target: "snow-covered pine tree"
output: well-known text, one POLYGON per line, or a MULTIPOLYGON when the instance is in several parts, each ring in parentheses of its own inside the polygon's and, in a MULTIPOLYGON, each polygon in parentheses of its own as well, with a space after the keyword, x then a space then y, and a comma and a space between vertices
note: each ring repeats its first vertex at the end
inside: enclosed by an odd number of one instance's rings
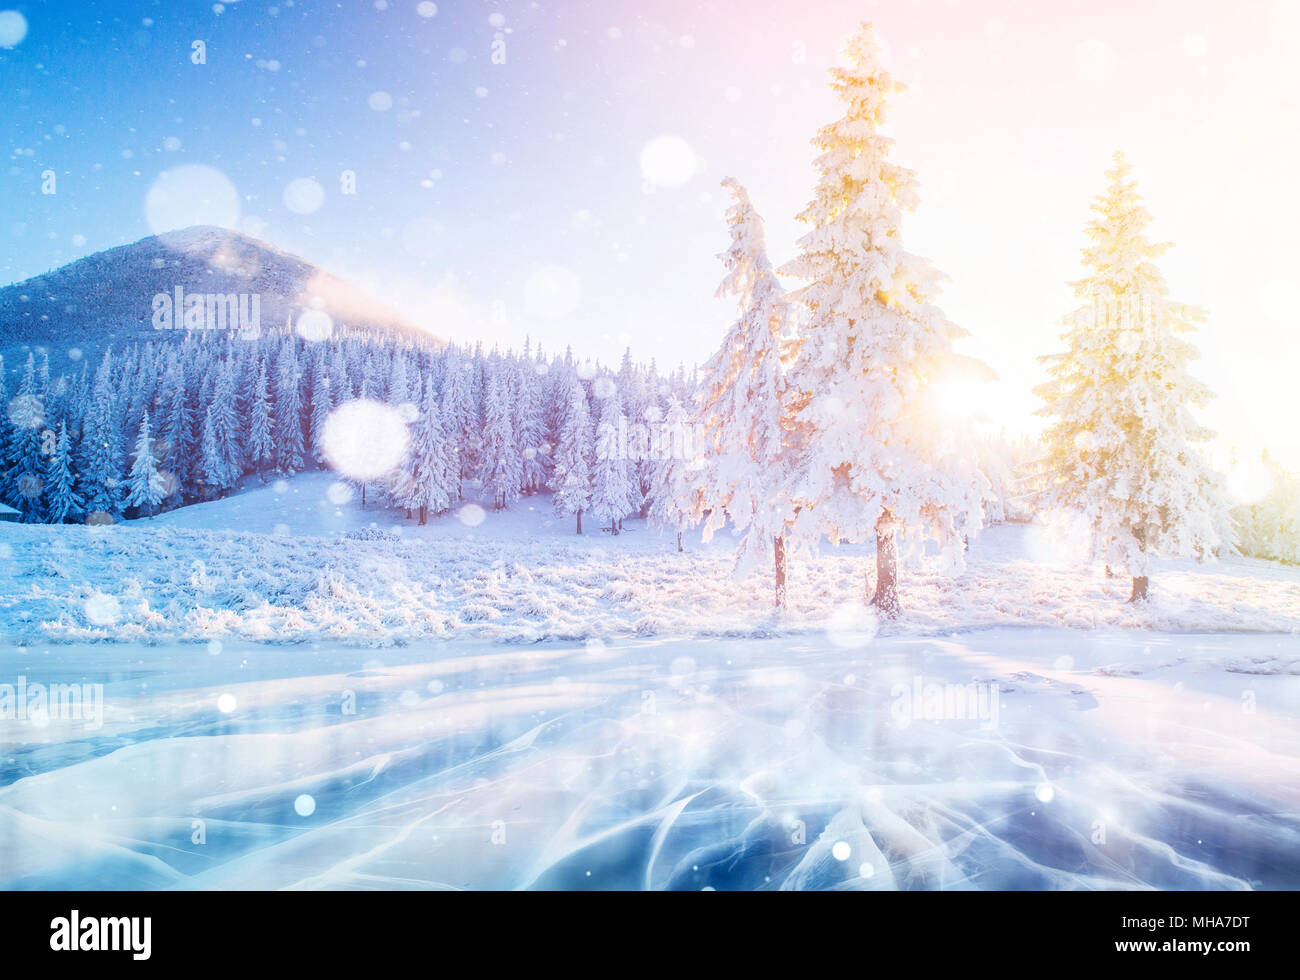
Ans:
POLYGON ((9 444, 15 502, 24 523, 40 523, 44 517, 44 481, 45 461, 42 449, 45 426, 44 387, 38 380, 34 357, 29 354, 15 397, 5 406, 7 418, 12 427, 9 444))
POLYGON ((490 373, 484 405, 484 423, 481 442, 479 479, 484 491, 492 495, 494 509, 500 510, 519 498, 522 481, 522 467, 515 443, 504 363, 498 363, 490 373))
POLYGON ((304 468, 304 445, 301 407, 300 379, 301 375, 297 358, 296 343, 290 336, 283 341, 275 367, 276 377, 274 415, 274 428, 276 459, 276 467, 280 472, 291 475, 304 468))
POLYGON ((454 350, 449 350, 446 363, 446 372, 442 395, 442 419, 444 430, 455 452, 458 463, 457 486, 457 500, 463 496, 463 480, 474 478, 479 419, 473 393, 474 366, 454 350))
POLYGON ((831 87, 846 105, 845 116, 819 130, 813 142, 821 152, 816 161, 820 175, 812 201, 798 217, 812 228, 798 241, 802 253, 780 271, 807 282, 789 297, 808 309, 800 356, 788 372, 795 436, 804 451, 790 473, 790 495, 797 512, 791 538, 814 548, 821 539, 876 540, 877 572, 872 605, 885 617, 898 615, 896 531, 903 530, 915 551, 923 534, 934 538, 955 566, 963 561, 962 525, 969 532, 981 524, 981 497, 988 485, 968 455, 933 423, 932 381, 948 367, 954 341, 965 334, 933 304, 942 278, 929 262, 904 250, 901 235, 901 213, 917 205, 916 176, 888 159, 893 140, 881 133, 889 95, 902 89, 885 68, 871 27, 865 24, 847 45, 848 66, 831 68, 831 87))
POLYGON ((763 220, 756 212, 743 185, 728 176, 721 183, 732 192, 733 203, 727 214, 732 244, 719 257, 728 271, 717 291, 718 298, 736 296, 741 313, 705 367, 703 386, 697 397, 707 467, 697 474, 702 508, 710 512, 703 529, 706 541, 729 520, 740 537, 736 573, 744 575, 762 561, 772 560, 776 606, 786 607, 785 533, 795 514, 783 483, 791 461, 787 444, 788 416, 786 368, 798 350, 789 333, 784 291, 767 257, 763 220))
POLYGON ((535 494, 545 486, 551 464, 542 401, 540 379, 537 372, 537 363, 525 355, 515 369, 517 384, 514 429, 517 452, 521 461, 521 487, 524 494, 535 494))
POLYGON ((152 517, 155 509, 167 493, 167 482, 158 469, 151 438, 148 412, 144 411, 133 455, 133 461, 129 476, 129 493, 126 505, 137 508, 137 513, 143 516, 152 517))
POLYGON ((193 410, 189 399, 183 362, 178 357, 167 370, 161 395, 162 414, 159 427, 160 441, 164 444, 160 455, 163 468, 173 476, 179 496, 190 488, 195 447, 193 410))
POLYGON ((555 465, 553 480, 553 508, 558 515, 576 514, 576 534, 582 534, 582 513, 592 506, 592 486, 591 469, 594 450, 590 413, 585 391, 576 378, 569 374, 567 404, 554 457, 555 465))
POLYGON ((268 390, 266 366, 264 361, 259 360, 255 370, 249 402, 249 428, 247 438, 247 458, 250 465, 264 481, 265 467, 274 460, 275 446, 272 436, 273 428, 272 414, 268 390))
POLYGON ((1195 420, 1191 410, 1208 402, 1211 391, 1190 375, 1188 365, 1199 353, 1187 337, 1206 316, 1201 310, 1173 301, 1156 261, 1171 245, 1150 243, 1146 232, 1152 218, 1140 199, 1128 162, 1116 152, 1107 190, 1093 202, 1083 259, 1090 274, 1071 285, 1081 306, 1066 318, 1065 351, 1044 357, 1051 379, 1036 390, 1045 403, 1038 413, 1053 420, 1046 434, 1047 505, 1082 512, 1092 528, 1094 554, 1103 555, 1109 567, 1125 569, 1132 578, 1131 602, 1147 597, 1150 554, 1203 558, 1233 544, 1234 534, 1221 481, 1196 447, 1213 434, 1195 420))
POLYGON ((96 373, 88 410, 83 426, 80 447, 81 464, 78 470, 78 489, 85 501, 87 523, 109 523, 120 518, 125 489, 122 479, 122 459, 118 436, 120 429, 115 417, 115 406, 110 380, 111 363, 110 354, 106 352, 96 373))
POLYGON ((310 437, 312 455, 318 465, 324 464, 324 456, 320 441, 320 435, 333 407, 333 391, 334 387, 330 376, 322 369, 314 375, 311 399, 310 437))
POLYGON ((610 521, 611 533, 616 536, 621 532, 621 521, 637 509, 637 500, 631 477, 631 464, 622 448, 627 425, 620 400, 616 393, 611 392, 603 401, 596 442, 595 462, 592 468, 592 488, 591 511, 599 519, 610 521))
POLYGON ((65 420, 60 426, 54 453, 48 456, 45 479, 46 497, 46 520, 50 523, 62 523, 67 519, 81 516, 84 512, 84 502, 80 494, 76 491, 72 457, 72 445, 65 420))
MULTIPOLYGON (((213 417, 216 449, 221 457, 219 471, 225 475, 223 481, 217 489, 225 490, 235 486, 242 473, 243 450, 232 361, 227 357, 218 362, 215 369, 213 395, 210 406, 213 417)), ((207 468, 205 463, 205 472, 212 473, 207 468)))
POLYGON ((9 403, 6 372, 2 355, 0 355, 0 408, 4 409, 6 415, 0 418, 0 503, 8 503, 13 499, 12 474, 12 439, 11 426, 7 423, 7 410, 9 403))
POLYGON ((206 486, 209 498, 215 498, 234 485, 238 475, 232 471, 230 462, 221 447, 220 424, 217 419, 217 413, 214 406, 210 405, 205 414, 197 475, 200 481, 206 486))
POLYGON ((701 521, 703 513, 700 488, 702 468, 696 465, 696 448, 690 435, 690 419, 680 399, 675 395, 670 395, 668 408, 653 449, 657 463, 649 519, 657 525, 672 530, 676 535, 677 551, 682 551, 683 532, 701 521))
POLYGON ((426 380, 420 416, 414 425, 410 443, 411 469, 401 504, 418 513, 419 524, 424 526, 430 513, 437 515, 450 509, 458 491, 458 477, 455 460, 448 452, 441 419, 441 411, 435 387, 430 378, 426 380))

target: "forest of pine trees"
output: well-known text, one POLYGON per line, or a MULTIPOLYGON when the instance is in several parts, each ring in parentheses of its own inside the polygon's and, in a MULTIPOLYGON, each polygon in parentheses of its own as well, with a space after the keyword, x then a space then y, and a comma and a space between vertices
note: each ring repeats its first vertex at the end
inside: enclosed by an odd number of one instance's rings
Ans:
MULTIPOLYGON (((407 419, 408 448, 402 464, 377 480, 365 480, 373 502, 404 509, 421 523, 481 491, 484 502, 500 509, 528 494, 555 490, 555 506, 567 515, 589 510, 616 533, 621 520, 642 510, 641 460, 598 457, 598 450, 629 451, 628 441, 599 435, 602 420, 616 429, 622 420, 662 418, 670 402, 689 401, 694 379, 682 368, 666 379, 626 357, 616 375, 576 363, 570 353, 561 358, 424 345, 376 334, 342 334, 319 342, 272 330, 253 340, 199 332, 180 339, 105 351, 96 366, 52 376, 46 351, 28 353, 12 395, 0 360, 0 403, 8 407, 0 426, 0 500, 18 510, 24 522, 109 524, 223 496, 249 478, 284 476, 326 465, 320 437, 332 412, 342 404, 364 398, 394 407, 407 419)), ((630 451, 649 448, 650 439, 631 440, 630 451)), ((647 459, 646 473, 659 464, 647 459)))

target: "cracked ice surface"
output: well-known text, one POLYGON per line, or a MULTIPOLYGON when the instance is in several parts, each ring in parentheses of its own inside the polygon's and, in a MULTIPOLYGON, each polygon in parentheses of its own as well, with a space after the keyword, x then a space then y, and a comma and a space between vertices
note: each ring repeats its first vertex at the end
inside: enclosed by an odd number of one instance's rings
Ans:
POLYGON ((1175 635, 1000 629, 931 637, 889 637, 847 650, 822 636, 752 640, 659 640, 515 647, 435 642, 379 651, 320 646, 31 647, 0 652, 0 678, 105 683, 105 723, 0 721, 0 885, 9 888, 1190 888, 1300 888, 1299 677, 1225 671, 1224 659, 1272 661, 1298 642, 1290 635, 1175 635), (996 688, 997 717, 929 717, 912 694, 936 683, 996 688))

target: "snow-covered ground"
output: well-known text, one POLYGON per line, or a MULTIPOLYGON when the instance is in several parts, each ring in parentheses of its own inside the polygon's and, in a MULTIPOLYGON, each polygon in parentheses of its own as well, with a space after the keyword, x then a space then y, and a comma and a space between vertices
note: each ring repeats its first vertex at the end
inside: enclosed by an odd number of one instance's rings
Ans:
POLYGON ((955 579, 921 569, 904 578, 905 618, 881 631, 856 606, 869 560, 844 550, 792 562, 792 610, 774 620, 766 579, 731 580, 728 540, 686 549, 632 521, 619 539, 595 532, 580 538, 537 497, 505 513, 449 515, 422 529, 340 497, 327 475, 313 474, 120 528, 0 526, 0 684, 103 684, 102 719, 0 718, 0 887, 993 888, 1300 888, 1300 571, 1260 562, 1160 563, 1148 608, 1126 607, 1127 584, 1075 560, 1042 528, 994 527, 972 543, 968 571, 955 579))
MULTIPOLYGON (((400 644, 422 638, 483 639, 510 642, 638 636, 695 637, 799 635, 861 626, 857 610, 872 563, 859 548, 824 549, 820 557, 791 559, 790 610, 778 621, 773 616, 770 581, 764 575, 733 579, 731 540, 723 534, 705 547, 696 538, 679 554, 672 539, 633 519, 619 538, 600 533, 593 519, 577 537, 570 519, 552 516, 549 497, 535 496, 502 513, 472 507, 419 528, 395 512, 340 499, 329 474, 314 473, 121 527, 0 525, 0 629, 19 638, 65 642, 101 639, 137 642, 226 638, 278 641, 337 639, 374 645, 400 644)), ((1076 546, 1043 528, 999 525, 972 540, 967 571, 958 577, 924 567, 904 573, 900 592, 906 615, 889 632, 912 635, 1004 625, 1158 629, 1173 632, 1300 631, 1300 568, 1235 558, 1202 566, 1182 561, 1156 563, 1152 601, 1140 609, 1125 604, 1129 583, 1079 561, 1076 546)), ((1275 669, 1297 669, 1297 656, 1282 655, 1275 669)))

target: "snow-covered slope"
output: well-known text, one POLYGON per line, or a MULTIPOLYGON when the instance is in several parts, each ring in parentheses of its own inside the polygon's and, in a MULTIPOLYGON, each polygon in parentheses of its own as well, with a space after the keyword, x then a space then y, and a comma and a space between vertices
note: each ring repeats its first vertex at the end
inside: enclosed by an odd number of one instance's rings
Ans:
MULTIPOLYGON (((528 642, 551 638, 856 634, 877 629, 872 615, 859 607, 870 562, 862 548, 824 549, 820 557, 795 557, 790 564, 790 610, 778 620, 773 614, 770 580, 761 572, 748 579, 732 578, 732 540, 724 533, 707 546, 688 538, 686 552, 677 553, 674 540, 632 519, 617 539, 588 522, 584 536, 575 536, 570 519, 553 516, 548 496, 531 497, 500 513, 470 504, 421 528, 372 502, 365 507, 328 473, 313 473, 247 490, 228 498, 116 527, 0 525, 0 627, 19 636, 59 640, 161 640, 230 637, 275 641, 345 638, 354 643, 390 645, 434 636, 528 642)), ((1125 604, 1128 584, 1084 563, 1044 528, 1000 525, 972 541, 967 572, 957 577, 923 563, 901 579, 904 614, 887 632, 918 635, 1007 625, 1158 629, 1170 631, 1300 631, 1300 569, 1238 558, 1201 566, 1185 561, 1162 562, 1153 577, 1153 599, 1142 608, 1125 604)), ((1261 670, 1296 670, 1300 655, 1294 643, 1261 670)))
POLYGON ((308 262, 248 236, 219 227, 197 226, 154 236, 94 254, 42 275, 0 289, 0 353, 26 345, 48 345, 54 358, 74 346, 88 353, 108 344, 182 336, 182 331, 155 331, 151 322, 153 297, 160 293, 172 296, 177 285, 187 293, 259 294, 262 328, 279 327, 309 305, 325 309, 339 326, 426 336, 394 310, 308 262))

